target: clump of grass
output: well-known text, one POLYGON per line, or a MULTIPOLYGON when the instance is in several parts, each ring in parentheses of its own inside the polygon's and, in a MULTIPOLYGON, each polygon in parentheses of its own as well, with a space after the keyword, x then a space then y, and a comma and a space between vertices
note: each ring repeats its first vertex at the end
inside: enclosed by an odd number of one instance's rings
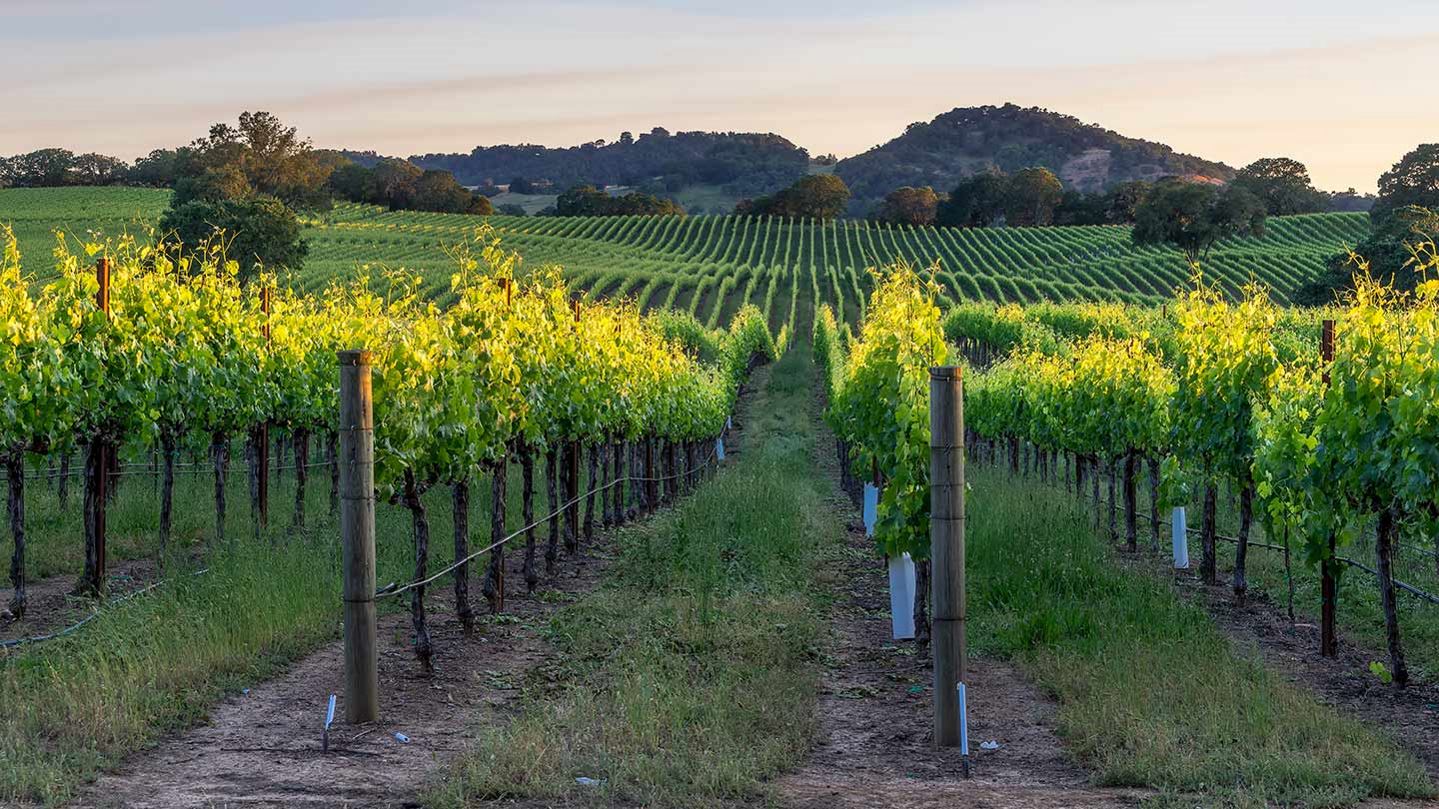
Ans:
POLYGON ((225 693, 261 679, 336 632, 334 596, 338 586, 333 556, 317 545, 299 542, 264 548, 264 552, 240 545, 213 554, 205 576, 176 571, 163 587, 100 615, 80 633, 13 654, 0 665, 0 798, 55 803, 68 797, 76 784, 170 729, 185 726, 203 717, 208 706, 225 693))
POLYGON ((1167 582, 1123 566, 1089 528, 1084 514, 1064 494, 987 471, 971 473, 967 553, 970 608, 975 646, 1016 658, 1042 686, 1058 697, 1060 732, 1103 785, 1157 786, 1167 794, 1202 792, 1230 805, 1264 805, 1265 801, 1319 806, 1346 805, 1370 796, 1428 797, 1435 791, 1420 763, 1364 723, 1341 716, 1268 671, 1259 661, 1238 657, 1201 608, 1180 600, 1167 582))
POLYGON ((792 351, 758 394, 746 423, 745 454, 671 512, 626 534, 604 588, 561 611, 549 631, 561 654, 561 693, 542 697, 538 689, 518 718, 506 725, 480 732, 472 750, 426 798, 435 807, 459 807, 475 801, 511 797, 634 802, 646 806, 693 806, 762 798, 765 780, 802 762, 818 728, 814 710, 818 686, 817 644, 822 623, 813 578, 817 559, 840 543, 841 525, 826 508, 809 456, 815 437, 806 354, 792 351), (578 787, 577 777, 600 779, 602 787, 578 787))

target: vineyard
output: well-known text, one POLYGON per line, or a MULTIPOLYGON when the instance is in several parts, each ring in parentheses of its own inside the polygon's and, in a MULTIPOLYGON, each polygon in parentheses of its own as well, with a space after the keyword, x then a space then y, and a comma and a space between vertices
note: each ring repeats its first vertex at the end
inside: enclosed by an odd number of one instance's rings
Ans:
MULTIPOLYGON (((979 301, 1018 303, 1089 301, 1159 304, 1188 282, 1188 268, 1173 249, 1132 246, 1128 228, 1119 226, 961 229, 878 225, 866 222, 811 223, 728 216, 556 218, 495 216, 487 219, 532 269, 551 263, 563 266, 568 286, 600 298, 632 298, 643 312, 663 308, 688 312, 709 328, 725 326, 746 303, 759 308, 774 331, 787 324, 793 332, 798 311, 812 301, 827 305, 854 328, 862 319, 874 282, 866 269, 902 260, 923 267, 939 262, 940 303, 979 301)), ((316 292, 362 265, 403 267, 420 275, 424 294, 445 299, 452 263, 445 249, 466 240, 481 220, 470 216, 386 211, 377 207, 345 204, 307 223, 311 254, 292 282, 299 288, 316 292)), ((1278 302, 1322 270, 1327 259, 1366 234, 1369 220, 1363 214, 1316 214, 1273 219, 1262 238, 1220 243, 1206 264, 1212 279, 1234 297, 1251 279, 1267 285, 1278 302)), ((127 189, 0 190, 0 221, 13 221, 28 256, 49 253, 55 227, 81 235, 92 228, 110 234, 158 220, 168 192, 127 189)))
MULTIPOLYGON (((442 309, 417 295, 418 279, 401 272, 335 285, 312 297, 279 289, 266 277, 242 289, 235 266, 208 249, 184 255, 126 239, 88 245, 81 255, 56 250, 54 279, 40 286, 26 275, 16 239, 1 229, 4 329, 0 382, 7 403, 0 429, 13 546, 8 617, 16 622, 29 612, 27 482, 42 490, 84 549, 76 594, 105 597, 113 587, 106 518, 118 499, 146 490, 122 480, 152 474, 158 502, 149 524, 154 562, 223 581, 238 549, 258 550, 279 539, 269 524, 269 476, 288 469, 295 483, 288 533, 305 535, 311 470, 328 470, 330 515, 341 505, 336 360, 340 350, 365 345, 374 380, 374 484, 379 496, 408 514, 414 559, 405 583, 364 598, 404 597, 411 609, 414 656, 429 670, 432 650, 425 609, 427 587, 443 577, 454 579, 455 612, 468 632, 475 620, 468 590, 469 564, 485 564, 484 595, 493 614, 505 610, 505 547, 512 539, 524 543, 522 574, 529 589, 592 538, 597 521, 607 526, 652 511, 710 471, 740 386, 754 363, 774 358, 779 349, 756 310, 740 311, 727 331, 710 332, 679 316, 645 317, 633 305, 580 302, 556 274, 513 275, 520 259, 487 233, 453 252, 451 305, 442 309), (176 491, 195 510, 195 488, 176 483, 188 471, 213 478, 213 530, 175 542, 176 491), (433 571, 430 562, 431 489, 444 491, 452 507, 453 563, 433 571), (239 448, 247 469, 252 538, 229 535, 230 463, 239 448), (470 550, 470 487, 489 489, 490 543, 470 550), (507 487, 514 476, 522 489, 521 531, 507 530, 507 487), (82 506, 66 506, 67 481, 81 464, 82 506), (548 512, 535 513, 537 470, 548 512), (267 460, 274 434, 281 459, 267 460)), ((9 794, 43 796, 43 783, 74 766, 26 742, 80 725, 88 704, 64 700, 66 666, 7 666, 0 690, 48 709, 9 715, 0 739, 22 768, 7 772, 9 794)), ((166 653, 161 632, 124 660, 105 663, 107 679, 142 677, 150 655, 166 653)), ((61 631, 6 640, 4 647, 36 648, 25 659, 38 663, 64 653, 44 644, 82 628, 89 618, 61 631)), ((183 622, 167 633, 176 641, 190 631, 183 622)), ((393 542, 381 554, 397 559, 393 542)))
MULTIPOLYGON (((1434 451, 1439 353, 1434 280, 1409 297, 1369 281, 1348 301, 1323 312, 1285 312, 1257 285, 1248 286, 1237 300, 1203 277, 1158 312, 1104 304, 1044 305, 1027 309, 969 304, 942 312, 938 287, 901 267, 884 275, 860 331, 852 335, 826 306, 816 317, 812 344, 849 485, 872 484, 879 492, 874 538, 887 555, 910 554, 918 563, 913 625, 926 626, 930 539, 930 368, 951 363, 963 365, 967 458, 983 472, 1065 493, 1087 512, 1093 532, 1127 555, 1159 561, 1161 531, 1173 535, 1173 568, 1187 569, 1190 545, 1197 542, 1198 581, 1213 586, 1226 577, 1238 606, 1257 595, 1274 610, 1319 624, 1308 655, 1336 658, 1342 633, 1382 652, 1367 663, 1373 682, 1401 687, 1434 676, 1439 648, 1439 472, 1434 451), (1171 524, 1163 512, 1188 505, 1199 527, 1186 529, 1180 508, 1171 524)), ((1062 644, 1071 633, 1091 653, 1104 636, 1085 618, 1070 626, 1051 624, 1036 604, 1052 594, 1024 581, 1036 601, 1013 604, 1021 643, 1062 644)), ((1434 268, 1432 247, 1420 249, 1420 271, 1434 268)), ((1259 745, 1288 731, 1270 727, 1259 745)), ((1167 687, 1150 683, 1146 697, 1167 687)))
POLYGON ((1439 746, 1426 727, 1439 648, 1439 281, 1406 296, 1370 282, 1328 309, 1288 309, 1286 294, 1366 227, 1357 215, 1311 215, 1273 220, 1265 238, 1221 245, 1199 275, 1169 251, 1133 248, 1124 228, 931 229, 734 217, 476 218, 343 206, 307 224, 312 250, 303 269, 249 279, 213 245, 190 250, 130 237, 158 215, 164 192, 74 190, 0 193, 0 311, 0 462, 8 490, 12 592, 0 641, 0 798, 55 803, 119 788, 119 805, 193 805, 252 793, 230 777, 237 761, 311 779, 273 794, 296 796, 332 780, 449 809, 505 798, 681 807, 739 801, 830 806, 835 778, 891 758, 952 791, 960 761, 905 725, 940 689, 928 679, 929 628, 957 611, 931 588, 932 488, 962 491, 959 620, 973 647, 974 730, 996 738, 974 757, 986 789, 1004 786, 1003 766, 1084 798, 1078 805, 1132 805, 1131 786, 1187 804, 1350 805, 1373 797, 1432 798, 1439 746), (308 712, 350 676, 351 615, 378 610, 378 707, 331 754, 331 724, 287 715, 294 699, 308 712), (932 487, 931 368, 958 365, 962 388, 957 485, 932 487), (875 555, 914 561, 913 642, 890 631, 875 555), (1272 667, 1222 630, 1235 615, 1272 617, 1291 651, 1272 667), (1363 704, 1282 675, 1311 658, 1345 668, 1363 704), (355 522, 369 520, 372 554, 352 577, 355 522), (415 770, 396 788, 386 766, 406 757, 415 770), (815 755, 823 733, 861 741, 815 755), (1004 735, 1025 721, 1046 724, 1044 737, 1004 735), (873 496, 871 536, 851 516, 873 496))

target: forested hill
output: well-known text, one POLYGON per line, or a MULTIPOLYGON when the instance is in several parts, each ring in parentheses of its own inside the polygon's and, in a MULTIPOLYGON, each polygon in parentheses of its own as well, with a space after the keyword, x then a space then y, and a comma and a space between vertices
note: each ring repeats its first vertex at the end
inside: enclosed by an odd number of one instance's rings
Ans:
POLYGON ((928 123, 912 123, 903 134, 883 145, 839 162, 835 169, 859 200, 873 200, 900 186, 931 186, 938 191, 948 191, 964 177, 995 168, 1008 172, 1032 166, 1049 167, 1069 189, 1100 192, 1115 184, 1136 179, 1153 180, 1166 175, 1196 175, 1228 181, 1236 173, 1230 166, 1179 153, 1163 144, 1133 138, 1048 110, 1009 105, 957 108, 928 123))
POLYGON ((673 191, 696 184, 718 185, 737 195, 765 194, 785 186, 806 173, 809 160, 806 150, 775 134, 690 132, 671 133, 659 127, 636 137, 626 131, 615 142, 597 141, 567 148, 553 148, 535 145, 502 145, 476 148, 468 154, 430 154, 413 156, 409 160, 422 168, 449 170, 466 186, 505 185, 518 178, 531 183, 546 181, 557 191, 578 184, 637 186, 654 192, 673 191))

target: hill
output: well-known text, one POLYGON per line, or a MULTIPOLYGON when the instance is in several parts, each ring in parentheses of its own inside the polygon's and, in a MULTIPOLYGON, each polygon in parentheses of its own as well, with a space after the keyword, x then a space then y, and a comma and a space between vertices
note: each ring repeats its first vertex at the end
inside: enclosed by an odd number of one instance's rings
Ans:
POLYGON ((632 186, 644 192, 668 194, 695 185, 721 186, 736 197, 768 193, 789 184, 806 172, 810 161, 806 151, 779 135, 754 133, 670 132, 658 127, 637 137, 625 131, 614 143, 601 140, 563 149, 527 144, 477 147, 468 154, 430 154, 411 156, 410 161, 423 168, 448 170, 467 186, 507 185, 516 177, 530 182, 549 181, 556 193, 580 182, 601 187, 611 185, 632 186))
POLYGON ((1001 107, 987 106, 954 109, 926 123, 912 123, 898 138, 838 163, 835 170, 854 192, 858 205, 865 206, 897 187, 927 185, 946 192, 962 179, 982 171, 996 169, 1011 172, 1028 166, 1043 166, 1055 171, 1067 188, 1094 193, 1128 180, 1154 180, 1166 175, 1192 175, 1227 181, 1235 175, 1233 167, 1177 152, 1163 144, 1131 138, 1056 112, 1007 104, 1001 107))

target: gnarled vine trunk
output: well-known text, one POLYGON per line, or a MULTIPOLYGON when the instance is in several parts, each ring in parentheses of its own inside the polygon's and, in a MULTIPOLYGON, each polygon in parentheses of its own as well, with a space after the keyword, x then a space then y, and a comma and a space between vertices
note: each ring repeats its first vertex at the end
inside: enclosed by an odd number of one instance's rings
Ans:
POLYGON ((526 543, 523 570, 528 592, 533 593, 538 583, 538 574, 536 568, 536 558, 537 542, 535 526, 533 502, 534 496, 534 457, 531 449, 526 445, 520 449, 520 458, 522 470, 522 519, 525 526, 526 543))
POLYGON ((1126 525, 1126 539, 1127 549, 1132 552, 1137 551, 1137 474, 1138 456, 1134 450, 1130 450, 1125 456, 1124 477, 1124 494, 1126 525))
POLYGON ((226 481, 229 459, 229 443, 225 435, 217 433, 213 436, 210 450, 214 480, 215 518, 215 539, 217 544, 225 542, 226 497, 226 481))
POLYGON ((292 438, 294 447, 296 488, 295 493, 295 510, 293 520, 294 527, 303 529, 305 525, 306 499, 308 475, 309 451, 309 431, 303 428, 299 428, 294 431, 292 438))
MULTIPOLYGON (((406 470, 404 474, 403 504, 411 512, 415 556, 414 579, 419 582, 427 578, 429 535, 429 525, 419 486, 412 471, 406 470)), ((427 627, 424 600, 426 585, 420 585, 411 589, 411 609, 415 656, 420 663, 423 673, 433 672, 431 639, 427 627)))
POLYGON ((22 452, 14 452, 5 460, 5 468, 8 481, 7 509, 14 546, 11 560, 10 577, 14 590, 9 606, 9 611, 13 620, 18 620, 24 616, 27 602, 25 568, 26 537, 25 531, 24 488, 24 456, 22 452))
POLYGON ((506 481, 508 467, 506 461, 502 460, 494 468, 491 478, 491 549, 483 589, 492 614, 503 612, 505 596, 505 549, 502 543, 505 537, 506 481))
POLYGON ((558 548, 564 515, 560 507, 561 503, 558 498, 558 450, 552 445, 546 450, 546 468, 545 473, 547 492, 547 500, 551 514, 549 521, 549 534, 545 557, 547 574, 553 575, 558 555, 558 548))
POLYGON ((1237 541, 1233 581, 1233 591, 1237 602, 1243 605, 1247 594, 1247 557, 1249 536, 1252 524, 1253 500, 1254 489, 1250 474, 1247 469, 1240 482, 1239 503, 1240 523, 1237 541))
POLYGON ((628 445, 623 439, 617 438, 612 451, 613 477, 613 493, 614 519, 615 525, 623 525, 626 519, 625 508, 625 500, 626 482, 624 478, 624 471, 625 455, 628 445))
POLYGON ((594 540, 595 508, 597 496, 597 484, 599 461, 599 451, 597 446, 591 445, 587 454, 588 466, 588 473, 585 485, 585 505, 583 535, 586 546, 590 545, 594 540))
POLYGON ((1381 607, 1384 614, 1386 629, 1386 639, 1390 660, 1390 672, 1395 685, 1402 688, 1408 683, 1408 673, 1401 642, 1395 595, 1392 558, 1396 520, 1393 508, 1385 508, 1379 513, 1376 540, 1376 563, 1381 600, 1381 607))
POLYGON ((329 430, 326 434, 326 460, 329 465, 330 479, 329 512, 332 517, 338 513, 339 490, 339 471, 337 441, 337 433, 329 430))
POLYGON ((160 543, 158 558, 163 565, 172 532, 173 498, 175 480, 174 476, 177 453, 176 437, 168 433, 162 436, 162 465, 163 469, 160 492, 161 497, 159 537, 160 543))
POLYGON ((260 491, 259 484, 261 473, 260 450, 263 440, 263 433, 260 429, 250 430, 244 448, 245 458, 248 475, 248 486, 251 510, 252 526, 256 542, 262 538, 263 525, 260 507, 260 491))
POLYGON ((1218 488, 1215 483, 1210 482, 1205 484, 1201 530, 1202 551, 1201 568, 1201 578, 1204 583, 1210 585, 1217 584, 1216 535, 1218 488))
POLYGON ((1160 537, 1159 491, 1160 485, 1160 479, 1159 460, 1155 457, 1148 458, 1149 480, 1150 510, 1151 543, 1154 549, 1159 549, 1160 537))
POLYGON ((454 557, 458 564, 454 572, 454 593, 457 616, 461 621, 463 632, 467 635, 472 634, 474 626, 474 614, 468 596, 469 572, 469 563, 464 561, 469 554, 469 485, 467 481, 460 481, 452 484, 452 513, 454 557))

